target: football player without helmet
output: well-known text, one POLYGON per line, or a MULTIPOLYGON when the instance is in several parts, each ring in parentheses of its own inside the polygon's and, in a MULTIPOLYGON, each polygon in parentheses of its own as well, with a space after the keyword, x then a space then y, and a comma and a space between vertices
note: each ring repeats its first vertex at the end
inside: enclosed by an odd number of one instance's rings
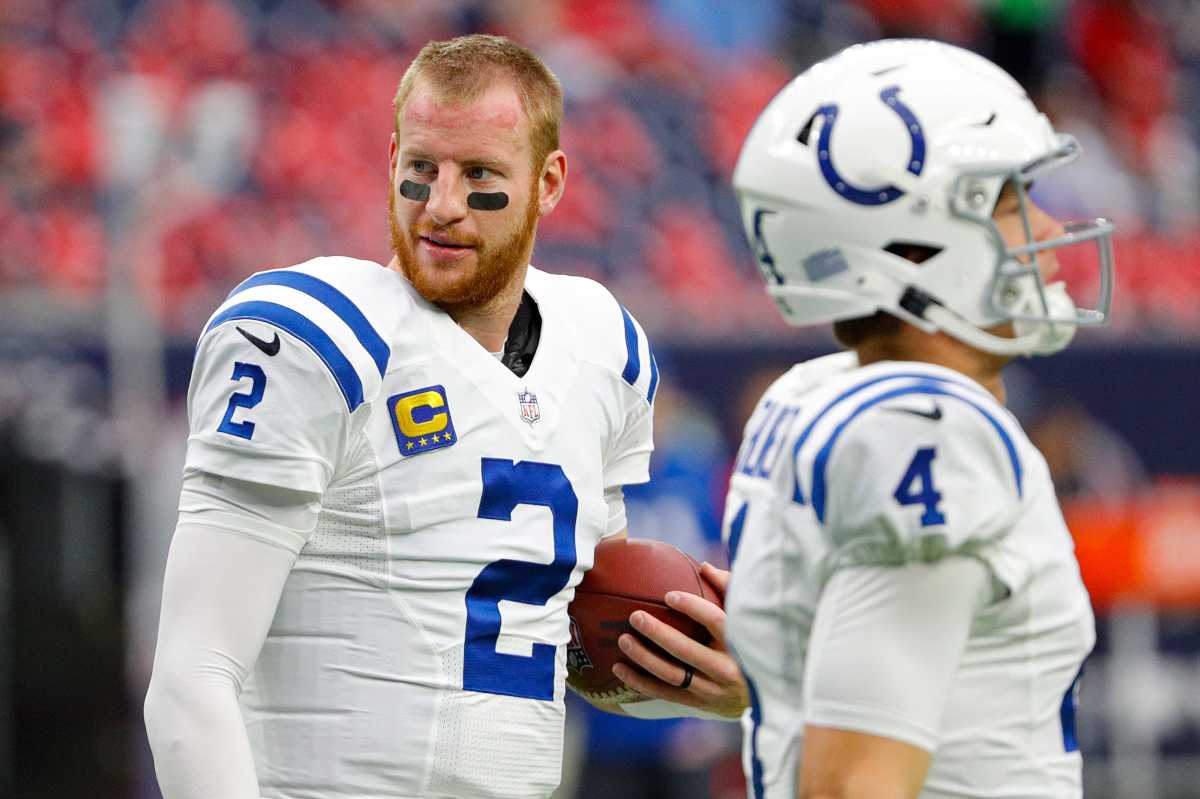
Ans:
POLYGON ((728 640, 746 676, 752 699, 745 739, 746 777, 753 799, 1020 796, 1058 799, 1083 795, 1074 710, 1082 663, 1095 642, 1094 619, 1044 459, 1004 407, 1000 370, 1012 357, 1059 352, 1081 326, 1099 325, 1109 318, 1113 280, 1112 223, 1102 219, 1061 226, 1028 196, 1030 182, 1080 155, 1075 139, 1056 130, 1008 74, 977 54, 930 40, 892 40, 853 46, 808 69, 784 88, 761 114, 744 145, 733 178, 746 233, 770 293, 785 320, 794 325, 832 324, 848 351, 794 366, 768 389, 749 421, 730 483, 724 528, 733 566, 726 602, 728 640), (1097 300, 1086 305, 1054 281, 1060 248, 1081 243, 1096 250, 1088 275, 1097 300))

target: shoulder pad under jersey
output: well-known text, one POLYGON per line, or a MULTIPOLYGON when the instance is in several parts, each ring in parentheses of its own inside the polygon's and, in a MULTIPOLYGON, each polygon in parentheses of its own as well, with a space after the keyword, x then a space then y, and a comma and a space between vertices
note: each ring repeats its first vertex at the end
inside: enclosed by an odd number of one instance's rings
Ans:
POLYGON ((222 325, 244 319, 266 323, 286 332, 309 348, 334 379, 350 412, 378 396, 391 354, 394 332, 411 303, 402 275, 375 263, 344 257, 322 257, 291 267, 259 272, 239 284, 211 317, 205 328, 204 335, 222 325))
POLYGON ((624 306, 620 304, 606 287, 588 278, 546 273, 530 267, 528 284, 531 289, 546 295, 554 302, 567 309, 576 331, 582 357, 613 372, 649 403, 653 404, 659 381, 658 366, 645 331, 624 306))

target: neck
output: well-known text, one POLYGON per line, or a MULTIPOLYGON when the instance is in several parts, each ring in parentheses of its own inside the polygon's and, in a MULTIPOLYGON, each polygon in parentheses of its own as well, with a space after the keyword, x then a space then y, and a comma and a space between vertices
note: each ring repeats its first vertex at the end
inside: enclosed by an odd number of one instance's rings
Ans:
POLYGON ((929 334, 905 324, 901 331, 892 336, 882 336, 866 340, 855 348, 861 366, 884 360, 925 362, 954 370, 976 381, 992 394, 1003 404, 1007 398, 1001 370, 1011 359, 975 349, 941 332, 929 334))
MULTIPOLYGON (((495 353, 503 350, 511 324, 521 301, 528 267, 524 266, 514 272, 508 284, 489 300, 483 303, 434 303, 448 315, 466 332, 470 335, 488 352, 495 353)), ((402 273, 398 259, 394 256, 388 267, 402 273)))
POLYGON ((508 287, 486 303, 475 305, 462 304, 458 305, 437 303, 461 328, 479 342, 488 352, 495 353, 503 350, 513 319, 520 304, 524 284, 523 279, 508 287))

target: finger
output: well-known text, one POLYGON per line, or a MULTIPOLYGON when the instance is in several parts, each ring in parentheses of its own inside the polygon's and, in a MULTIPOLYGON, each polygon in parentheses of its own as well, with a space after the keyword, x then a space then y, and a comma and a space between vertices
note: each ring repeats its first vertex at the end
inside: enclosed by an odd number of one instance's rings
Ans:
POLYGON ((727 590, 731 574, 731 572, 726 570, 721 569, 706 561, 701 566, 701 574, 716 588, 723 600, 727 590))
POLYGON ((635 611, 630 618, 631 626, 646 639, 677 659, 705 673, 718 664, 713 659, 718 652, 689 637, 672 626, 643 611, 635 611))
MULTIPOLYGON (((637 611, 631 615, 632 626, 647 639, 677 659, 693 667, 697 670, 720 682, 735 682, 740 680, 740 671, 731 657, 723 651, 706 646, 685 635, 671 626, 643 611, 637 611)), ((671 677, 664 677, 670 683, 671 677)))
POLYGON ((650 675, 640 673, 635 669, 621 663, 613 664, 612 673, 628 686, 645 696, 707 710, 707 704, 689 691, 668 684, 650 675))
POLYGON ((672 685, 680 685, 685 679, 685 666, 667 659, 655 652, 633 636, 627 633, 618 637, 618 646, 625 655, 644 670, 657 677, 665 683, 672 685))
POLYGON ((637 665, 663 682, 667 686, 676 687, 701 696, 714 699, 723 695, 723 689, 695 667, 690 668, 693 675, 688 688, 684 689, 682 685, 687 677, 687 669, 678 663, 667 659, 630 634, 623 634, 618 640, 618 644, 624 654, 637 665))
POLYGON ((666 594, 666 604, 673 609, 683 613, 706 627, 722 646, 724 645, 725 623, 725 612, 721 607, 698 595, 680 591, 671 591, 666 594))
POLYGON ((612 666, 612 673, 632 689, 642 696, 686 705, 733 718, 739 717, 749 704, 748 690, 744 682, 740 681, 732 685, 720 686, 696 674, 687 690, 664 682, 651 674, 641 672, 627 664, 618 662, 612 666))

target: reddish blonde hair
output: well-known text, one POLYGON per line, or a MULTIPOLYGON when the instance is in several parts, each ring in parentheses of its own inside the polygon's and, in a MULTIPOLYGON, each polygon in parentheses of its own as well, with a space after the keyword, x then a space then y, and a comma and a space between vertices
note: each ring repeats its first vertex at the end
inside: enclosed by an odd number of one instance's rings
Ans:
POLYGON ((421 50, 409 66, 401 80, 394 99, 394 123, 398 134, 401 112, 418 79, 426 80, 439 98, 462 102, 472 102, 504 77, 512 81, 530 123, 530 139, 535 170, 539 169, 546 156, 559 147, 559 133, 563 112, 563 92, 558 79, 534 53, 505 37, 485 34, 474 34, 443 41, 430 41, 421 50))

